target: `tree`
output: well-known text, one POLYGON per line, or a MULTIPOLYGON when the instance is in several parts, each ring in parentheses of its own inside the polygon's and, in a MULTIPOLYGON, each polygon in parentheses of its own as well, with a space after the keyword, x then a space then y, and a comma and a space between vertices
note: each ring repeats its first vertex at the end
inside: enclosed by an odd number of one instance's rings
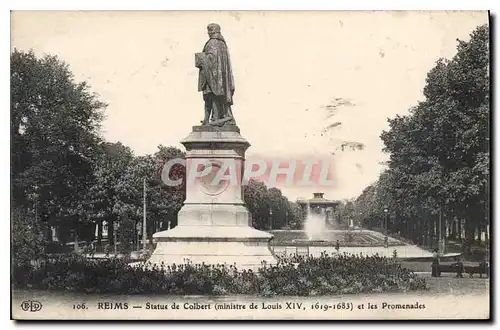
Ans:
MULTIPOLYGON (((488 198, 489 165, 489 32, 487 26, 480 26, 471 35, 469 42, 458 41, 457 53, 452 60, 440 59, 428 74, 424 91, 425 100, 412 108, 408 116, 399 116, 389 120, 390 129, 382 133, 381 137, 385 145, 385 151, 390 154, 387 171, 382 174, 378 182, 374 185, 376 197, 360 196, 357 201, 358 207, 366 209, 369 214, 376 214, 383 204, 387 205, 394 223, 392 229, 405 233, 417 242, 422 237, 436 237, 458 219, 458 224, 465 223, 465 234, 468 242, 472 241, 477 230, 479 236, 488 224, 487 202, 488 198)), ((458 232, 458 239, 461 239, 461 228, 458 232)))
POLYGON ((252 217, 253 227, 260 229, 301 228, 304 218, 299 205, 292 203, 282 194, 281 190, 275 187, 268 189, 266 185, 262 182, 251 179, 243 188, 245 203, 252 217))
POLYGON ((160 146, 158 152, 153 155, 140 156, 132 159, 125 170, 117 181, 114 188, 116 193, 115 203, 113 205, 113 213, 117 216, 125 216, 129 219, 136 222, 142 221, 143 211, 144 183, 146 186, 147 231, 150 236, 159 229, 165 229, 168 223, 171 229, 177 225, 177 215, 182 206, 185 199, 185 167, 180 165, 174 166, 170 169, 170 177, 172 180, 181 179, 184 184, 177 186, 167 186, 161 179, 162 166, 169 160, 175 158, 184 158, 184 153, 177 148, 160 146))
POLYGON ((11 155, 12 205, 16 208, 28 208, 37 205, 39 219, 48 225, 64 222, 76 230, 78 222, 88 220, 86 209, 89 183, 93 181, 93 164, 99 139, 98 132, 105 104, 99 101, 85 82, 77 83, 67 65, 55 56, 48 55, 38 59, 33 52, 23 52, 14 50, 11 56, 11 155))
POLYGON ((288 221, 288 225, 289 229, 296 229, 296 230, 304 228, 304 224, 306 217, 306 212, 304 212, 304 210, 298 203, 294 202, 289 202, 288 221))
POLYGON ((132 161, 134 157, 133 153, 130 149, 119 142, 115 143, 103 142, 99 147, 99 151, 94 171, 95 179, 89 190, 89 198, 93 220, 97 223, 98 229, 98 236, 97 238, 98 244, 101 244, 103 228, 103 221, 107 221, 109 231, 110 243, 113 243, 113 223, 118 220, 117 214, 113 212, 114 206, 117 201, 117 196, 116 185, 132 161))
POLYGON ((355 208, 354 204, 352 200, 343 200, 345 201, 340 201, 337 207, 336 212, 336 220, 339 224, 344 223, 345 225, 349 225, 349 221, 351 218, 354 222, 355 216, 355 208))
POLYGON ((40 225, 36 220, 34 214, 20 209, 16 209, 11 213, 12 223, 11 234, 12 244, 12 260, 17 265, 29 265, 31 261, 39 259, 44 253, 45 239, 40 225))
POLYGON ((134 243, 136 236, 136 232, 137 234, 135 223, 126 216, 123 216, 120 222, 120 226, 118 228, 118 240, 120 243, 120 250, 127 254, 134 250, 134 243))
POLYGON ((250 179, 247 185, 243 187, 244 196, 244 200, 248 210, 251 214, 252 220, 252 226, 258 229, 263 229, 268 228, 269 216, 269 206, 267 202, 267 188, 265 184, 259 181, 254 180, 250 179))
POLYGON ((158 150, 153 156, 160 165, 160 171, 156 174, 152 184, 157 190, 159 194, 158 198, 168 201, 168 204, 162 208, 153 209, 154 222, 157 224, 155 228, 166 219, 166 223, 170 223, 170 228, 177 226, 177 216, 186 198, 186 167, 180 164, 176 164, 171 167, 169 173, 170 180, 181 180, 182 184, 177 186, 167 186, 161 179, 161 173, 164 164, 173 159, 184 159, 186 154, 179 149, 174 147, 166 147, 162 145, 158 145, 158 150))
POLYGON ((270 213, 270 218, 272 229, 278 229, 287 226, 288 216, 290 212, 289 202, 287 198, 283 196, 281 190, 277 188, 273 187, 267 190, 267 199, 270 211, 272 210, 272 214, 270 213))

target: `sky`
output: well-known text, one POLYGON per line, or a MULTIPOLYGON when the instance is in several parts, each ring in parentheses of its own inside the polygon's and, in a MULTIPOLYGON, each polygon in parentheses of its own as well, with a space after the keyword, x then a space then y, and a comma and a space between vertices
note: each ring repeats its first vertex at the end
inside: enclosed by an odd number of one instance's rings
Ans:
POLYGON ((197 88, 198 70, 194 65, 194 53, 201 51, 207 39, 206 25, 213 22, 218 23, 229 47, 236 87, 233 111, 242 136, 250 142, 247 157, 303 159, 307 157, 328 158, 337 180, 333 187, 279 187, 289 199, 312 197, 314 191, 323 191, 326 198, 337 200, 356 197, 370 184, 376 181, 388 157, 382 150, 383 144, 379 135, 388 127, 387 118, 408 114, 408 109, 423 99, 422 91, 427 73, 439 58, 452 58, 456 52, 457 39, 468 40, 471 32, 478 26, 489 22, 487 12, 341 12, 173 12, 165 11, 63 12, 23 12, 12 12, 11 48, 26 51, 31 49, 39 56, 46 54, 57 55, 68 64, 77 81, 87 81, 100 100, 108 103, 102 128, 102 137, 111 142, 120 141, 131 148, 137 156, 155 152, 159 144, 183 148, 180 142, 203 117, 203 99, 197 88), (356 141, 364 146, 363 150, 340 149, 343 141, 356 141), (332 113, 329 109, 340 101, 348 103, 332 113))

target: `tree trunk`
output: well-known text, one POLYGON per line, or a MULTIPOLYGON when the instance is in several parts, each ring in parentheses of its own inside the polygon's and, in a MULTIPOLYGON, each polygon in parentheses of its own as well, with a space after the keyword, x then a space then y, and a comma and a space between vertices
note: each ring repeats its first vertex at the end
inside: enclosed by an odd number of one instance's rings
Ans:
POLYGON ((443 204, 443 216, 442 220, 443 224, 443 231, 442 236, 443 240, 446 240, 448 238, 449 234, 448 219, 448 215, 446 212, 445 206, 443 204))
POLYGON ((467 251, 465 252, 470 253, 471 251, 471 244, 473 243, 474 239, 474 229, 475 229, 471 220, 469 219, 471 218, 466 218, 465 221, 465 238, 467 249, 467 251))
POLYGON ((477 242, 479 246, 481 245, 482 241, 482 232, 481 228, 482 226, 480 221, 477 225, 477 242))
POLYGON ((100 219, 97 224, 98 228, 97 242, 98 246, 101 246, 102 242, 103 226, 103 221, 104 220, 100 219))
POLYGON ((426 246, 428 245, 429 229, 428 219, 427 218, 423 220, 423 226, 422 235, 423 233, 422 245, 426 246))
POLYGON ((44 228, 45 228, 44 233, 46 237, 46 238, 50 243, 52 240, 52 235, 51 226, 50 224, 46 224, 48 225, 41 227, 44 228))
POLYGON ((437 227, 436 223, 437 219, 436 218, 431 216, 430 225, 431 233, 430 238, 430 246, 434 247, 437 235, 436 233, 437 231, 437 227))
POLYGON ((416 244, 420 243, 419 242, 420 231, 420 227, 416 221, 418 221, 418 219, 417 219, 412 222, 413 230, 411 233, 412 239, 415 243, 416 244))
POLYGON ((462 220, 463 222, 462 218, 458 218, 460 219, 457 219, 457 231, 458 237, 457 237, 460 244, 462 241, 462 220))
POLYGON ((484 227, 485 239, 485 244, 486 248, 489 248, 489 238, 490 240, 489 228, 488 224, 485 223, 484 227))
POLYGON ((489 228, 486 222, 485 225, 485 229, 484 227, 485 235, 485 260, 486 262, 490 262, 490 247, 489 242, 490 244, 489 238, 490 240, 489 228))
POLYGON ((453 240, 457 240, 457 229, 458 221, 455 217, 452 223, 452 227, 451 229, 450 238, 453 240))
POLYGON ((405 218, 405 232, 404 236, 406 239, 410 239, 409 230, 410 222, 409 224, 409 219, 405 218))
POLYGON ((108 242, 110 245, 114 245, 114 219, 109 219, 108 226, 108 242))
POLYGON ((447 228, 448 230, 448 220, 447 222, 448 215, 446 212, 446 205, 442 203, 440 206, 441 220, 440 228, 439 237, 442 241, 442 253, 445 253, 446 247, 446 242, 448 233, 447 228))

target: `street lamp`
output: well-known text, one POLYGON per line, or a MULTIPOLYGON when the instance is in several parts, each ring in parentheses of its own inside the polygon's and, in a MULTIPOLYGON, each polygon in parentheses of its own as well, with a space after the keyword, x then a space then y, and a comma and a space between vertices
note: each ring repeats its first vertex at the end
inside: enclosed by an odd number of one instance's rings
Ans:
POLYGON ((137 222, 136 226, 137 234, 137 251, 139 251, 140 247, 140 242, 139 244, 141 231, 142 226, 141 222, 137 222))
POLYGON ((117 251, 117 232, 120 226, 118 222, 114 222, 113 225, 114 232, 113 230, 114 238, 114 251, 116 257, 117 251))
POLYGON ((388 208, 384 208, 385 218, 384 228, 386 235, 387 233, 387 225, 388 221, 387 223, 388 212, 388 208))
POLYGON ((384 245, 387 249, 388 245, 388 237, 387 233, 388 221, 388 209, 387 207, 383 210, 385 214, 385 226, 384 230, 385 234, 384 241, 384 245))
MULTIPOLYGON (((146 196, 147 192, 146 187, 146 178, 144 178, 143 181, 143 222, 142 226, 143 230, 142 236, 143 242, 143 250, 146 251, 147 245, 146 246, 147 236, 147 231, 146 214, 147 216, 146 207, 146 196)), ((139 244, 138 246, 138 251, 139 249, 139 244)))
POLYGON ((271 208, 269 212, 270 220, 270 230, 274 229, 273 228, 273 220, 272 215, 273 213, 271 208))

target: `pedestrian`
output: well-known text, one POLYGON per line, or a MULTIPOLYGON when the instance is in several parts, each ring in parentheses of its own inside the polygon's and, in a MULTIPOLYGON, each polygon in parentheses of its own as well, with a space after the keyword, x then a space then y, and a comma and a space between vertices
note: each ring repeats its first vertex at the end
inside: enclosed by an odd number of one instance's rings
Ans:
POLYGON ((438 249, 434 249, 433 252, 433 259, 431 267, 431 273, 432 277, 438 277, 440 276, 439 265, 439 256, 438 249))
POLYGON ((457 267, 457 278, 463 278, 464 267, 463 260, 463 256, 460 256, 460 258, 456 265, 457 267))

